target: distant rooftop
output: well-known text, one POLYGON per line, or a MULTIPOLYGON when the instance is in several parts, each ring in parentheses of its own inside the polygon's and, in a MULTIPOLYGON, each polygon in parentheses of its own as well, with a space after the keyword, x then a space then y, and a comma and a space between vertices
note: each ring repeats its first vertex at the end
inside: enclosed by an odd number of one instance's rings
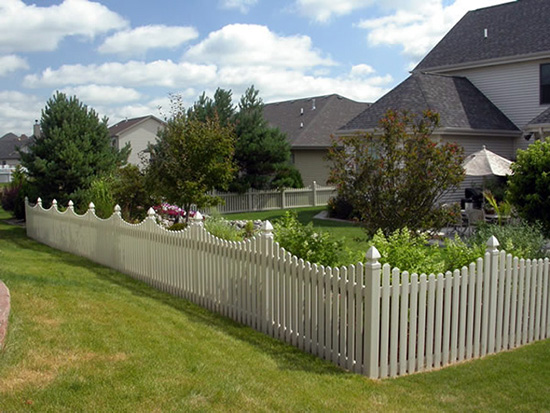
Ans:
POLYGON ((369 103, 357 102, 336 94, 327 95, 277 102, 264 105, 264 116, 271 126, 277 127, 286 134, 292 148, 325 148, 331 145, 330 136, 341 126, 371 105, 369 103))
POLYGON ((127 130, 144 121, 150 118, 154 119, 163 124, 163 121, 159 119, 152 115, 149 115, 130 119, 126 119, 119 122, 109 128, 110 136, 113 137, 119 135, 127 130))

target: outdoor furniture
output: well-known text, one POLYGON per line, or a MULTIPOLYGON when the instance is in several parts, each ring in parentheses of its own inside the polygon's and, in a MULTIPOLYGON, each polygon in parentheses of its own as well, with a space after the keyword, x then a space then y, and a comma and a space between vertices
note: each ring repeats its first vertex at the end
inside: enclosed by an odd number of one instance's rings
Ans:
POLYGON ((469 234, 473 233, 473 229, 477 223, 486 221, 485 220, 485 214, 483 210, 484 209, 467 209, 469 210, 465 210, 465 213, 467 221, 467 228, 465 232, 469 234))
POLYGON ((466 157, 462 165, 465 171, 465 174, 471 176, 486 176, 490 175, 503 176, 511 175, 512 171, 510 166, 513 162, 489 150, 488 151, 484 145, 481 150, 474 153, 466 157))

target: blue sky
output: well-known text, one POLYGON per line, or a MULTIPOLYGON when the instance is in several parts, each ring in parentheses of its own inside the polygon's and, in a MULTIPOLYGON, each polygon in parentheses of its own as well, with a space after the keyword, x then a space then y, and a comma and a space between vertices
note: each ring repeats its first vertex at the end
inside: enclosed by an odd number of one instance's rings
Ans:
POLYGON ((48 98, 57 90, 76 96, 113 124, 122 119, 152 114, 160 117, 168 112, 170 93, 180 93, 188 106, 204 91, 211 96, 217 87, 232 89, 235 102, 249 85, 254 83, 265 103, 296 98, 337 93, 354 100, 372 102, 406 78, 409 71, 467 11, 506 2, 500 0, 157 0, 0 0, 0 137, 8 132, 31 134, 33 121, 38 118, 48 98))

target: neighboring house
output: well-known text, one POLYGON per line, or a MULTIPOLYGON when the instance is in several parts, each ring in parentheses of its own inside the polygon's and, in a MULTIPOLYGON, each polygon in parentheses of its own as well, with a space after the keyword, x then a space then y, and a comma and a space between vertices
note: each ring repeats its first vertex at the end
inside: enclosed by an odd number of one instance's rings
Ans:
POLYGON ((140 157, 146 150, 149 143, 155 143, 159 129, 164 127, 165 123, 161 120, 151 115, 130 119, 126 119, 110 127, 109 130, 113 146, 121 150, 128 142, 131 147, 131 152, 127 162, 139 166, 142 162, 140 157))
MULTIPOLYGON (((434 134, 435 139, 457 142, 464 147, 466 155, 481 149, 484 144, 490 150, 512 160, 516 159, 516 150, 550 133, 550 23, 550 0, 522 0, 468 12, 413 70, 411 76, 376 102, 368 109, 343 126, 337 133, 344 134, 359 131, 373 131, 383 113, 388 109, 405 109, 417 113, 429 108, 441 114, 441 124, 434 134)), ((467 177, 463 187, 481 183, 481 179, 467 177)), ((464 193, 460 191, 454 194, 453 200, 462 197, 464 193)))
POLYGON ((20 164, 20 155, 16 148, 20 148, 25 151, 31 140, 25 135, 17 136, 12 133, 8 133, 0 138, 0 183, 11 182, 11 176, 16 166, 20 164))
POLYGON ((0 167, 14 167, 20 164, 20 155, 17 149, 19 147, 24 151, 29 144, 31 139, 25 135, 17 136, 12 133, 8 133, 0 138, 0 167))
POLYGON ((367 108, 371 104, 358 102, 333 94, 329 95, 272 103, 264 105, 264 116, 271 126, 277 127, 286 134, 291 147, 292 161, 301 174, 304 185, 309 186, 314 181, 321 185, 325 185, 328 177, 329 169, 329 164, 325 157, 331 144, 331 135, 342 125, 367 108))

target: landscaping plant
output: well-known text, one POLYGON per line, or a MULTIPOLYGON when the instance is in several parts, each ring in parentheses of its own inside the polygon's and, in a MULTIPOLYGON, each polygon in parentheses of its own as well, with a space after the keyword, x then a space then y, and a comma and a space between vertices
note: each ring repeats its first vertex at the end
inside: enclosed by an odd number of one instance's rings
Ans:
POLYGON ((446 191, 456 188, 464 178, 464 171, 462 167, 463 149, 454 143, 443 143, 433 140, 432 133, 439 123, 439 115, 430 111, 425 111, 421 117, 405 111, 399 112, 389 110, 380 121, 380 129, 372 133, 335 137, 328 156, 332 163, 329 182, 336 185, 339 196, 349 202, 357 213, 368 234, 372 236, 380 228, 387 237, 396 230, 407 227, 411 231, 440 228, 449 222, 449 217, 441 213, 440 200, 446 191))

